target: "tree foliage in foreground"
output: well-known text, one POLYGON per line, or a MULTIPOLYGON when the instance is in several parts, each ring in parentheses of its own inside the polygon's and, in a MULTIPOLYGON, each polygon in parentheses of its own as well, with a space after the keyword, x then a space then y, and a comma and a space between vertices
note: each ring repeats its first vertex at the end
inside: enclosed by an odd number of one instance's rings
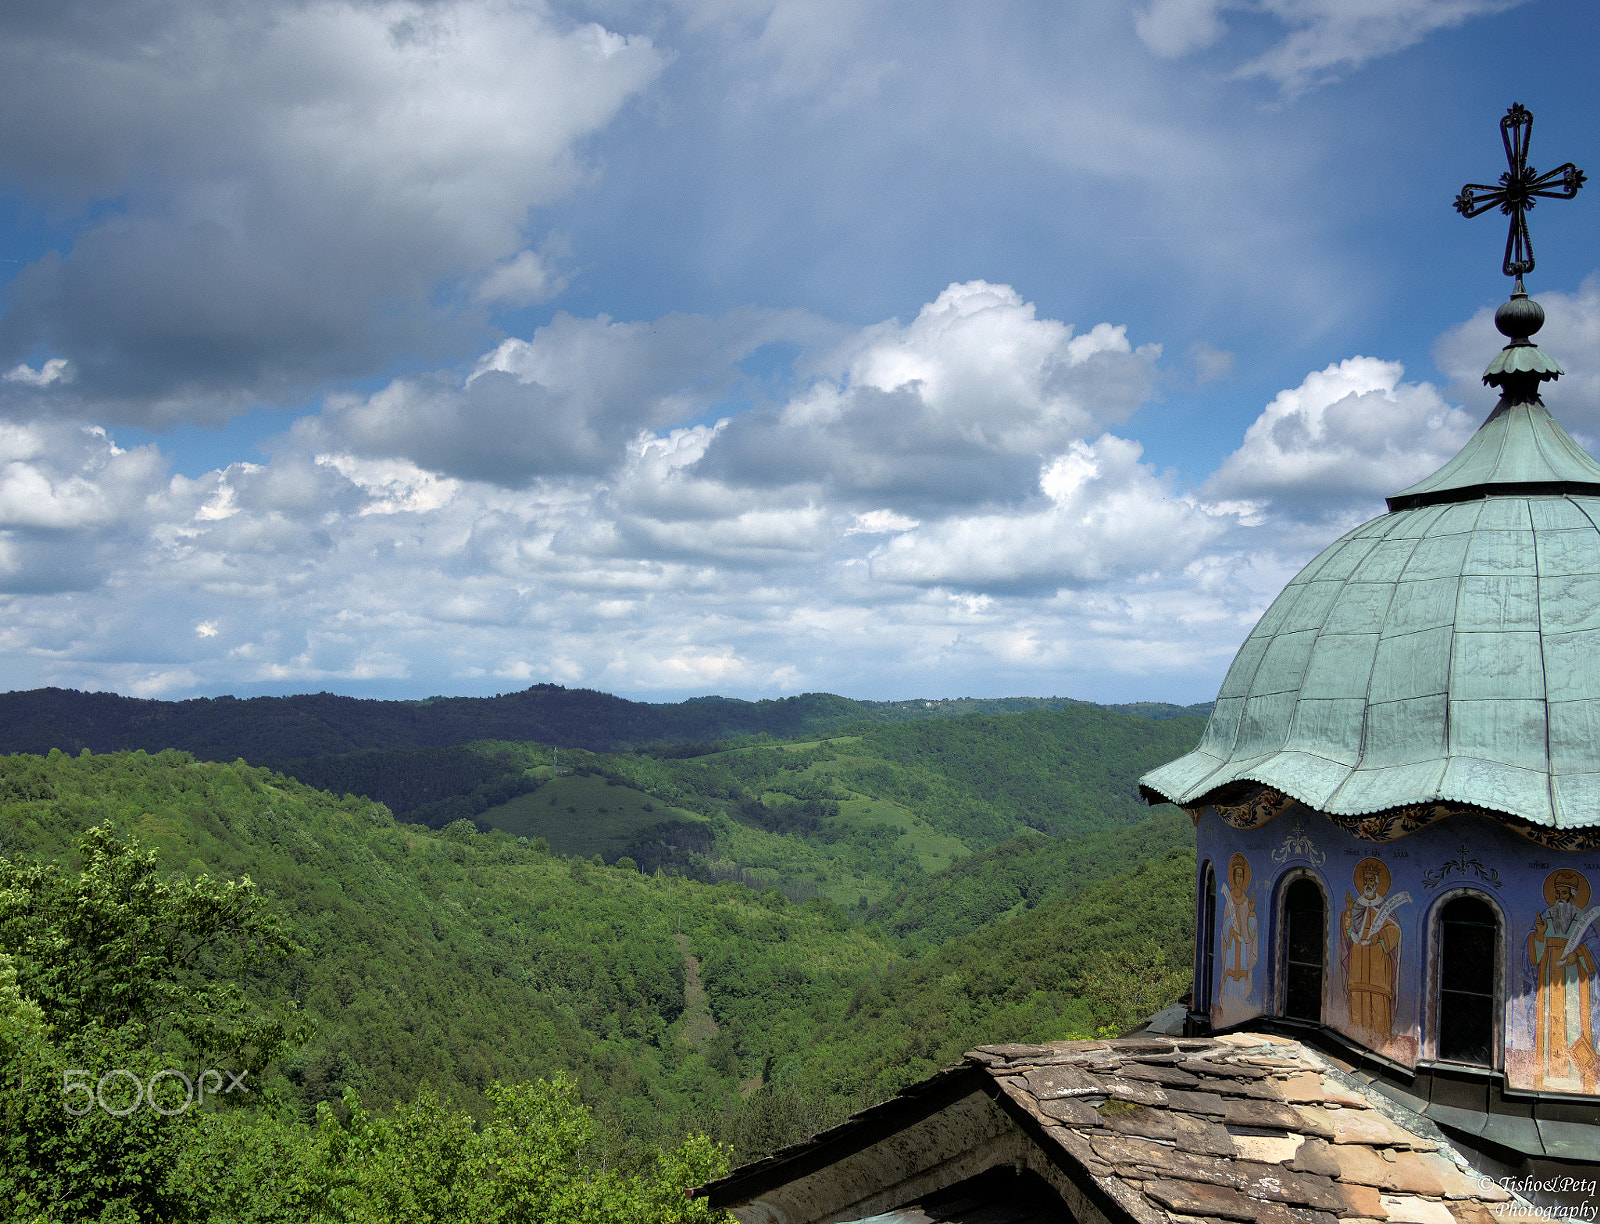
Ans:
POLYGON ((250 883, 160 876, 153 855, 101 823, 77 838, 81 871, 0 858, 0 1050, 6 1083, 0 1111, 0 1193, 15 1218, 33 1221, 452 1221, 676 1224, 713 1218, 683 1191, 726 1170, 726 1154, 705 1137, 691 1136, 669 1151, 639 1155, 630 1169, 607 1168, 600 1129, 569 1079, 488 1088, 494 1109, 482 1127, 426 1090, 387 1117, 372 1117, 349 1088, 338 1112, 324 1102, 312 1128, 250 1088, 233 1100, 221 1080, 245 1081, 306 1036, 286 1001, 265 1012, 247 999, 242 981, 252 968, 298 951, 250 883), (193 1099, 214 1066, 220 1066, 209 1105, 193 1099))

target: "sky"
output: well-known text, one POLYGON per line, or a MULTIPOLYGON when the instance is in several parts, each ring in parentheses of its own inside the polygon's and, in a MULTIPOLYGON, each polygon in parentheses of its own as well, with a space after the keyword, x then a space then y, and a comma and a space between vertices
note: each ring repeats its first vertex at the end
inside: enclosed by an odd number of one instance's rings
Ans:
MULTIPOLYGON (((1208 701, 1254 621, 1308 559, 1455 453, 1493 404, 1478 377, 1497 350, 1504 217, 1464 220, 1449 207, 1464 182, 1494 182, 1505 167, 1497 122, 1514 101, 1535 113, 1530 160, 1541 172, 1569 160, 1600 175, 1600 23, 1585 0, 580 0, 371 3, 318 0, 19 0, 0 11, 0 688, 56 686, 168 699, 324 691, 383 698, 494 694, 549 682, 653 701, 827 691, 865 699, 1053 694, 1102 701, 1208 701)), ((1530 212, 1544 347, 1568 370, 1545 401, 1591 451, 1600 439, 1600 184, 1530 212)))

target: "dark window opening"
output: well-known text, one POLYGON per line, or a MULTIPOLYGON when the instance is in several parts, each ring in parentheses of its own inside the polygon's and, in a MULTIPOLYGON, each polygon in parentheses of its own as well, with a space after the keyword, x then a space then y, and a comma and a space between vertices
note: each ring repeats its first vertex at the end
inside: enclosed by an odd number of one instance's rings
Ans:
POLYGON ((1284 1013, 1287 1017, 1317 1022, 1322 1020, 1322 993, 1326 936, 1326 911, 1321 891, 1313 881, 1302 878, 1290 884, 1285 894, 1286 931, 1285 946, 1286 981, 1284 1013))
POLYGON ((1459 897, 1446 904, 1441 912, 1438 1015, 1438 1055, 1440 1059, 1488 1066, 1493 1064, 1495 981, 1499 923, 1489 904, 1474 897, 1459 897))
POLYGON ((1208 863, 1202 879, 1203 899, 1203 910, 1200 947, 1200 960, 1194 997, 1194 1011, 1209 1014, 1212 1003, 1212 985, 1214 972, 1216 945, 1216 881, 1214 871, 1208 863))

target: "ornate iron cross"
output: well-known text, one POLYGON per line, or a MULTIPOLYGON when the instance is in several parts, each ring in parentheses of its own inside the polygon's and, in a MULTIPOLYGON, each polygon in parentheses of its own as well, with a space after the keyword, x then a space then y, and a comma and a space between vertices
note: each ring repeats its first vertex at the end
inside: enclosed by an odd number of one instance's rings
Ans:
POLYGON ((1509 168, 1501 177, 1498 185, 1466 184, 1454 202, 1455 209, 1470 219, 1496 206, 1511 219, 1503 264, 1504 275, 1517 277, 1516 292, 1522 292, 1521 277, 1535 267, 1534 254, 1526 223, 1526 212, 1536 204, 1536 197, 1572 199, 1585 181, 1585 174, 1570 162, 1542 175, 1526 164, 1533 119, 1532 113, 1516 102, 1499 122, 1509 168))

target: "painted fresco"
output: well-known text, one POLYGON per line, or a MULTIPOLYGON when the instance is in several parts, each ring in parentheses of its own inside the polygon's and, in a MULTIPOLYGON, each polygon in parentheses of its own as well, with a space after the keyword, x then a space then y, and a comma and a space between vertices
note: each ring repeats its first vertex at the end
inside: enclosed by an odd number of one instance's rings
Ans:
POLYGON ((1261 1013, 1260 998, 1254 971, 1259 959, 1259 929, 1255 900, 1251 892, 1252 869, 1245 854, 1235 853, 1230 857, 1225 877, 1227 883, 1222 896, 1222 919, 1218 929, 1219 944, 1217 962, 1221 979, 1220 988, 1215 994, 1214 1023, 1220 1026, 1235 1024, 1261 1013))
POLYGON ((1562 868, 1551 873, 1544 882, 1545 909, 1540 913, 1526 942, 1530 983, 1534 1087, 1592 1094, 1597 1092, 1595 1005, 1596 970, 1594 952, 1584 944, 1600 914, 1600 907, 1588 908, 1591 890, 1587 877, 1577 870, 1562 868))
POLYGON ((1393 914, 1412 899, 1408 891, 1391 894, 1392 880, 1390 869, 1378 858, 1369 856, 1357 863, 1351 880, 1358 892, 1346 892, 1339 928, 1339 957, 1344 980, 1344 1000, 1349 1033, 1371 1049, 1386 1050, 1394 1040, 1403 937, 1393 914))
POLYGON ((1212 1020, 1220 1028, 1280 1009, 1282 892, 1291 877, 1308 876, 1318 881, 1329 904, 1324 970, 1324 1022, 1369 1049, 1408 1066, 1435 1055, 1427 1012, 1435 986, 1429 952, 1442 902, 1465 892, 1482 897, 1502 916, 1499 1039, 1508 1084, 1514 1088, 1600 1096, 1600 899, 1592 896, 1600 875, 1600 851, 1554 852, 1479 816, 1449 816, 1388 842, 1365 842, 1316 813, 1292 804, 1256 826, 1239 830, 1206 808, 1197 828, 1200 860, 1215 865, 1219 915, 1212 1020))

